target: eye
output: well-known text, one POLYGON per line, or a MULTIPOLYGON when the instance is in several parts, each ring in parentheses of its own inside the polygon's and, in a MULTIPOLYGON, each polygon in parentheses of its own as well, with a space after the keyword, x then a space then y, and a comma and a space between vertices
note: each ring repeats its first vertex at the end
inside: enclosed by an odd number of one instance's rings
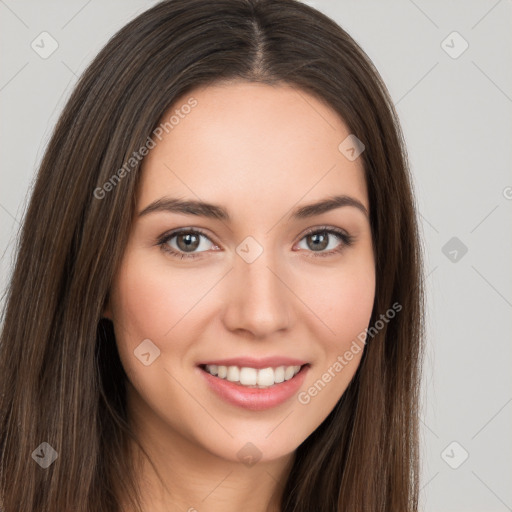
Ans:
POLYGON ((218 248, 203 232, 196 229, 182 229, 162 235, 157 244, 160 245, 163 251, 169 253, 173 256, 183 259, 190 258, 195 258, 201 255, 195 254, 195 252, 203 252, 212 248, 212 246, 218 248), (208 240, 208 242, 203 242, 202 238, 208 240))
POLYGON ((353 244, 355 237, 338 228, 328 227, 324 227, 320 228, 310 228, 300 242, 305 241, 306 247, 300 247, 305 249, 309 252, 317 253, 313 256, 328 256, 339 253, 347 247, 353 244))
MULTIPOLYGON (((207 235, 198 229, 184 228, 163 234, 156 243, 161 247, 163 251, 174 257, 182 259, 193 259, 201 256, 201 253, 209 250, 213 248, 220 249, 217 245, 213 243, 207 235)), ((312 256, 329 256, 340 252, 346 247, 352 245, 355 237, 338 228, 330 227, 310 228, 299 242, 305 241, 306 247, 298 247, 314 254, 312 256)))

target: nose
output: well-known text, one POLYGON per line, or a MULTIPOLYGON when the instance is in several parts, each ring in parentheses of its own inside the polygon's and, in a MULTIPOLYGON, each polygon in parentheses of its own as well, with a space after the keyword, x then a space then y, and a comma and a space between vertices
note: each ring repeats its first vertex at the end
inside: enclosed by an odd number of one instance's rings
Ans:
POLYGON ((279 331, 284 331, 290 328, 293 317, 292 312, 292 301, 293 295, 287 286, 285 277, 280 271, 275 261, 268 252, 264 251, 254 262, 248 263, 237 256, 232 270, 229 275, 230 282, 226 288, 228 296, 225 305, 223 320, 227 329, 233 332, 239 332, 249 333, 254 338, 264 339, 279 331))

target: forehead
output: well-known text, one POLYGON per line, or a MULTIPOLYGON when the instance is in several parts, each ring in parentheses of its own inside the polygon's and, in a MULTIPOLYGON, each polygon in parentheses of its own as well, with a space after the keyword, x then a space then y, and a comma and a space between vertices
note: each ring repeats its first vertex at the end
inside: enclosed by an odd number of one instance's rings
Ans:
POLYGON ((338 114, 323 102, 293 86, 239 82, 198 88, 178 99, 162 118, 162 123, 173 117, 173 122, 161 136, 161 141, 153 137, 156 145, 144 159, 138 197, 140 207, 164 195, 168 195, 207 200, 226 205, 233 211, 245 211, 256 205, 269 207, 280 205, 284 208, 298 202, 323 198, 328 195, 345 194, 356 197, 369 209, 363 168, 361 157, 350 162, 337 147, 351 133, 338 114), (182 108, 193 103, 193 108, 182 108))

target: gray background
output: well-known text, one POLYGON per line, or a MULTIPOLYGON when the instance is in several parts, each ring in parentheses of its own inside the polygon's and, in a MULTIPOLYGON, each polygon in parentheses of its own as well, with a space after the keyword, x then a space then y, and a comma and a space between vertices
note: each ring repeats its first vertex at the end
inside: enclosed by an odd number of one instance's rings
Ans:
MULTIPOLYGON (((512 1, 441 1, 411 0, 381 1, 327 0, 308 3, 332 17, 356 39, 374 62, 387 85, 399 113, 408 147, 420 213, 425 250, 428 300, 427 327, 428 334, 422 405, 422 507, 425 511, 501 512, 512 509, 512 387, 511 383, 512 241, 512 148, 512 54, 511 36, 512 1), (468 49, 459 55, 467 41, 468 49)), ((0 70, 0 148, 2 165, 0 169, 0 286, 4 290, 12 260, 14 243, 36 169, 59 114, 80 73, 112 35, 129 20, 156 2, 139 0, 103 0, 30 1, 0 0, 0 40, 2 55, 0 70), (46 30, 60 45, 52 55, 43 60, 30 45, 46 30)))

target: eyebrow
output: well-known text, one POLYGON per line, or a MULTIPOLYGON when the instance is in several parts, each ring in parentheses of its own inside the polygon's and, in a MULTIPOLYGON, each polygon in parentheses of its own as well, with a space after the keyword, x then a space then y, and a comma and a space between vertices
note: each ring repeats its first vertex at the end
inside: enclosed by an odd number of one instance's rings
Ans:
MULTIPOLYGON (((193 200, 185 200, 177 198, 163 197, 151 203, 138 214, 139 217, 156 212, 161 212, 178 213, 205 217, 229 222, 231 218, 227 210, 221 206, 205 202, 193 200)), ((345 207, 353 207, 359 210, 368 218, 369 216, 367 209, 359 200, 353 197, 345 195, 337 195, 306 205, 302 206, 293 210, 289 217, 296 220, 313 217, 338 208, 345 207)))

